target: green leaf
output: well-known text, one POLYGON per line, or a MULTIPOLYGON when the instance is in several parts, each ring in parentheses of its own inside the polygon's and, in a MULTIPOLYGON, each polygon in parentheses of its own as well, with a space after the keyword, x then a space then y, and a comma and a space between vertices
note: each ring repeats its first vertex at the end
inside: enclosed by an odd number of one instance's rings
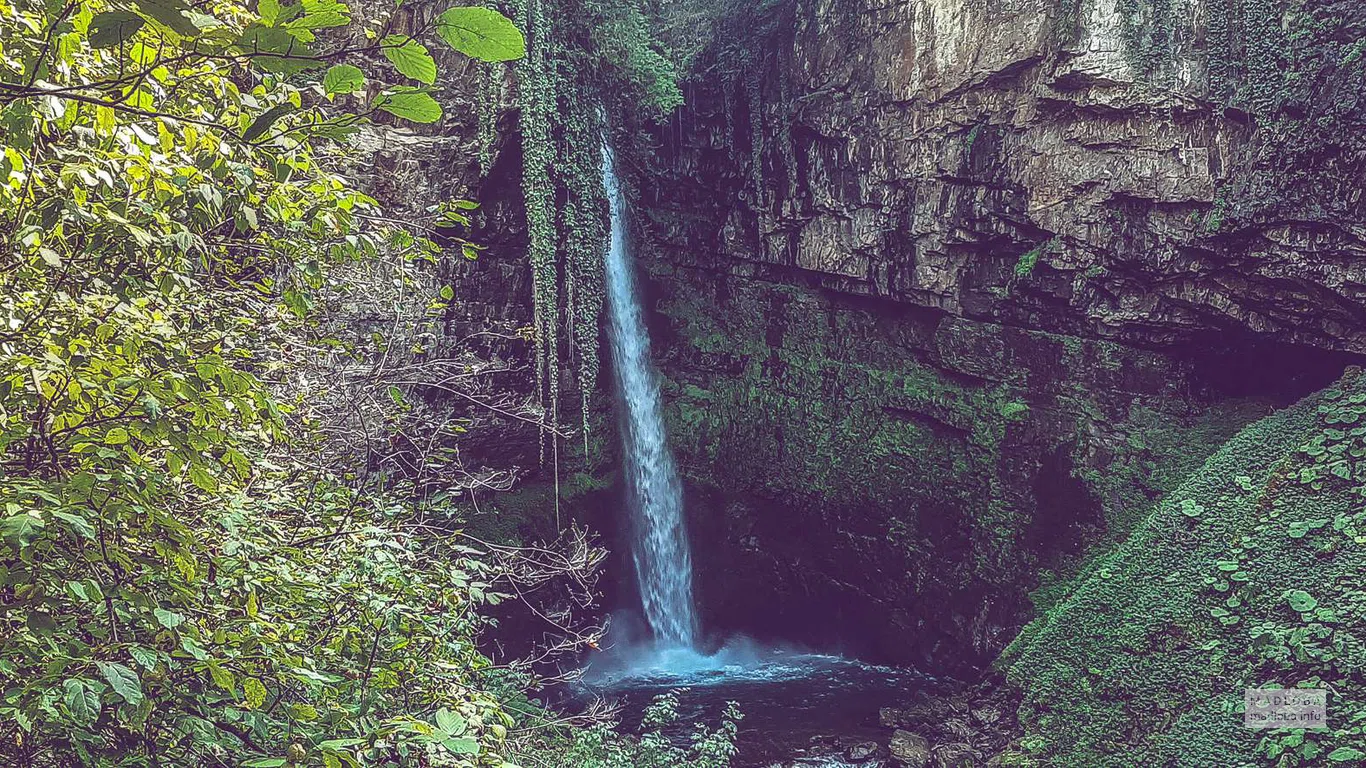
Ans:
POLYGON ((381 94, 374 102, 375 107, 398 117, 418 123, 435 123, 443 116, 441 106, 428 93, 419 91, 400 91, 381 94))
POLYGON ((184 623, 185 619, 183 615, 161 608, 155 608, 154 615, 159 624, 168 629, 173 629, 184 623))
POLYGON ((1337 762, 1343 762, 1351 760, 1358 760, 1366 757, 1366 753, 1351 747, 1339 747, 1333 751, 1327 756, 1329 760, 1337 762))
POLYGON ((279 768, 286 765, 288 761, 283 758, 257 758, 245 762, 241 764, 242 768, 279 768))
POLYGON ((339 27, 349 24, 351 20, 350 9, 337 0, 303 0, 297 7, 302 10, 302 15, 287 24, 288 28, 297 30, 301 29, 310 30, 339 27))
POLYGON ((208 666, 208 670, 212 680, 217 686, 230 694, 235 696, 236 687, 235 682, 235 676, 229 671, 225 669, 219 664, 211 662, 208 666))
POLYGON ((182 0, 134 0, 137 6, 143 14, 161 23, 181 35, 187 37, 196 35, 201 31, 188 14, 189 6, 182 0))
POLYGON ((154 650, 140 646, 133 646, 129 648, 130 656, 141 666, 145 669, 150 670, 154 668, 158 660, 158 655, 154 650))
POLYGON ((105 679, 117 694, 130 704, 136 707, 144 698, 138 675, 131 669, 121 664, 110 662, 97 662, 97 665, 105 679))
POLYGON ((475 739, 466 737, 454 738, 447 739, 442 742, 446 749, 456 754, 465 755, 471 755, 479 753, 479 744, 475 739))
POLYGON ((434 60, 426 47, 416 40, 405 35, 390 35, 381 40, 381 52, 405 76, 429 85, 435 82, 437 72, 434 60))
POLYGON ((209 657, 208 653, 188 634, 182 634, 181 639, 181 648, 191 655, 194 658, 199 661, 206 661, 209 657))
POLYGON ((1293 609, 1302 613, 1313 610, 1318 604, 1316 598, 1302 590, 1292 590, 1285 597, 1293 609))
POLYGON ((135 707, 131 713, 127 712, 127 707, 123 708, 125 717, 127 717, 129 724, 137 728, 145 723, 153 708, 153 703, 151 698, 144 698, 140 704, 135 707))
POLYGON ((243 141, 254 142, 267 132, 273 124, 285 115, 294 111, 295 107, 288 102, 274 107, 257 117, 243 134, 243 141))
POLYGON ((347 64, 339 64, 330 68, 323 78, 323 86, 326 93, 337 95, 353 93, 362 89, 365 84, 365 78, 363 72, 357 67, 347 64))
POLYGON ((254 25, 247 29, 235 44, 239 52, 250 57, 250 63, 261 70, 279 74, 295 74, 306 70, 325 66, 326 62, 316 59, 316 53, 309 45, 290 34, 287 29, 254 25))
POLYGON ((521 32, 511 21, 495 10, 479 7, 458 7, 448 9, 437 18, 437 32, 452 48, 473 58, 489 61, 510 61, 523 58, 526 53, 525 40, 521 32))
POLYGON ((55 511, 51 513, 54 518, 62 520, 68 523, 72 529, 86 539, 94 539, 96 536, 96 530, 85 518, 69 513, 59 511, 55 511))
POLYGON ((116 427, 109 430, 105 435, 103 439, 104 443, 110 445, 121 445, 129 442, 129 433, 124 427, 116 427))
POLYGON ((34 515, 26 513, 22 513, 7 518, 0 522, 0 533, 9 543, 18 545, 22 547, 29 544, 40 535, 45 524, 42 519, 34 515))
POLYGON ((281 8, 279 0, 259 0, 257 9, 261 22, 269 26, 274 26, 281 13, 281 8))
POLYGON ((446 285, 441 288, 440 293, 441 298, 449 301, 449 300, 453 299, 454 293, 452 286, 446 285))
POLYGON ((465 719, 461 716, 443 707, 437 711, 435 718, 437 726, 449 736, 454 737, 463 734, 467 726, 465 719))
POLYGON ((99 697, 80 680, 73 678, 65 681, 63 685, 63 702, 73 721, 81 727, 90 727, 98 719, 101 709, 99 697))
POLYGON ((115 47, 128 40, 145 25, 145 20, 140 16, 130 11, 116 10, 97 14, 90 22, 88 39, 91 46, 97 48, 115 47))
POLYGON ((250 464, 244 455, 239 451, 233 448, 229 448, 224 451, 224 458, 226 463, 230 464, 237 476, 245 481, 250 475, 250 464))
POLYGON ((213 475, 203 468, 198 466, 192 466, 189 470, 189 476, 193 484, 208 493, 215 493, 218 489, 218 481, 213 475))

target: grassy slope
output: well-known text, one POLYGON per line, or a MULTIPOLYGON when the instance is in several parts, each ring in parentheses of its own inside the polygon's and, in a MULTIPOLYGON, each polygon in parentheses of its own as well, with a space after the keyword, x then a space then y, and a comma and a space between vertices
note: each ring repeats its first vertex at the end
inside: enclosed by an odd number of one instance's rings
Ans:
MULTIPOLYGON (((1010 679, 1022 689, 1023 762, 1060 766, 1123 766, 1350 765, 1366 763, 1366 740, 1360 735, 1366 714, 1366 644, 1366 511, 1366 377, 1352 372, 1338 385, 1251 425, 1227 443, 1169 497, 1067 597, 1025 629, 1001 659, 1010 679), (1259 685, 1330 687, 1329 722, 1334 730, 1307 734, 1245 730, 1239 708, 1244 688, 1259 685), (1292 606, 1291 590, 1307 592, 1317 606, 1302 613, 1292 606)), ((1295 594, 1299 608, 1309 602, 1295 594)))

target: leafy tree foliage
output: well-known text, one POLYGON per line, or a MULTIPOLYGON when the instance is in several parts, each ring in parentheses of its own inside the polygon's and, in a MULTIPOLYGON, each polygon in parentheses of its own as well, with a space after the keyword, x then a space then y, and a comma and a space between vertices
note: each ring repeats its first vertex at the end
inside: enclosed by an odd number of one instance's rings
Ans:
POLYGON ((308 461, 268 378, 270 358, 293 340, 330 265, 360 258, 423 258, 436 246, 384 221, 376 204, 339 176, 345 134, 376 111, 427 123, 442 116, 428 89, 439 77, 428 45, 448 44, 471 56, 501 61, 521 55, 521 34, 493 10, 452 7, 417 32, 392 34, 388 19, 368 21, 355 44, 325 47, 354 21, 348 7, 333 0, 304 0, 301 4, 158 1, 11 4, 0 0, 0 239, 0 751, 0 763, 20 765, 500 765, 509 717, 476 681, 487 662, 472 646, 480 605, 496 600, 487 566, 449 532, 416 525, 409 510, 381 494, 359 494, 308 461), (390 84, 377 74, 381 57, 403 78, 390 84))

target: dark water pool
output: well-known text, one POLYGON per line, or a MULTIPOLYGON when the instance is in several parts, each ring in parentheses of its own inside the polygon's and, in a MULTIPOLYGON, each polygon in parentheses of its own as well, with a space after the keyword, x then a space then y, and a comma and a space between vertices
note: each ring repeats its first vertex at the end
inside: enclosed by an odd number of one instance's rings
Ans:
POLYGON ((793 763, 804 766, 878 765, 864 758, 859 745, 874 742, 885 745, 891 732, 879 724, 879 709, 907 702, 919 691, 938 689, 936 680, 909 670, 871 665, 835 656, 740 647, 705 656, 688 650, 654 650, 610 656, 587 670, 579 695, 614 700, 621 706, 623 728, 638 729, 643 710, 656 695, 678 690, 680 731, 689 732, 695 723, 716 724, 729 700, 738 703, 743 714, 738 733, 739 768, 793 763))

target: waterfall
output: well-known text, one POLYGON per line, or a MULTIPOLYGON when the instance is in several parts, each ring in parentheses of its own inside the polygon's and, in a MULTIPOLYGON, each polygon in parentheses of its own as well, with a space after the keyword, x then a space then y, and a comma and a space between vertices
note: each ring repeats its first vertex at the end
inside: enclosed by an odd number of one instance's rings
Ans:
POLYGON ((632 556, 646 618, 659 645, 692 648, 697 630, 692 594, 692 577, 690 553, 683 513, 681 485, 666 439, 661 410, 659 384, 651 359, 650 346, 628 252, 626 205, 614 167, 612 148, 603 142, 603 180, 610 207, 610 239, 606 257, 606 285, 610 338, 617 389, 625 411, 620 421, 633 537, 632 556))

